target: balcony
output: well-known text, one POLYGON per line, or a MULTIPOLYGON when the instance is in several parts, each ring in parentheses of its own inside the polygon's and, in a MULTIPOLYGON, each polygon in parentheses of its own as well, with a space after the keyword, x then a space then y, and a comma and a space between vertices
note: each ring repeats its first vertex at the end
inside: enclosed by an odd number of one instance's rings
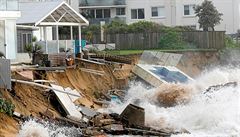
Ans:
POLYGON ((107 24, 112 22, 113 21, 120 21, 125 23, 126 21, 126 17, 117 17, 113 18, 90 18, 88 19, 90 24, 100 24, 101 21, 103 21, 107 24))
POLYGON ((105 7, 103 6, 110 7, 119 6, 126 5, 126 4, 125 0, 79 0, 79 6, 81 7, 85 7, 92 6, 90 7, 98 6, 105 7))

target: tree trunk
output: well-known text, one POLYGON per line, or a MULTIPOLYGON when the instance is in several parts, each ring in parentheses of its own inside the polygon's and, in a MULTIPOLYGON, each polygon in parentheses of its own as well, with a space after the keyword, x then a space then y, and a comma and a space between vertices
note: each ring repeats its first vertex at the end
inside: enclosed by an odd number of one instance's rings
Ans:
POLYGON ((208 27, 203 27, 203 31, 208 31, 208 27))
POLYGON ((212 31, 215 31, 214 27, 212 27, 212 31))

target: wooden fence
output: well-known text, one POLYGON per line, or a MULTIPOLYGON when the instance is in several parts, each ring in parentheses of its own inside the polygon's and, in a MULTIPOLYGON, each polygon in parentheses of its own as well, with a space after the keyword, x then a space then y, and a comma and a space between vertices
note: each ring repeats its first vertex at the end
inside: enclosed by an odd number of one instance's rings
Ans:
MULTIPOLYGON (((148 49, 159 49, 159 42, 161 37, 165 35, 165 33, 125 33, 123 34, 107 34, 104 36, 105 41, 104 43, 114 43, 116 44, 116 49, 120 50, 131 49, 145 50, 148 49)), ((221 49, 225 47, 225 31, 214 31, 210 32, 196 31, 185 31, 181 32, 178 33, 181 37, 187 44, 192 45, 196 48, 203 49, 221 49)), ((95 44, 103 43, 104 42, 101 42, 101 38, 100 34, 94 34, 92 37, 92 43, 95 44)), ((87 37, 83 35, 83 39, 87 37)))

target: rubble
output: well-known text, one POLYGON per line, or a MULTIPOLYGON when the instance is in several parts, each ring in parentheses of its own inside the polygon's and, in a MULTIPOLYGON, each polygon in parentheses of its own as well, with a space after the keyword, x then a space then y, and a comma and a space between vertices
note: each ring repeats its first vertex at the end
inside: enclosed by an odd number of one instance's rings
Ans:
POLYGON ((121 119, 124 123, 125 124, 126 124, 131 127, 131 126, 136 127, 134 126, 138 127, 137 126, 143 127, 145 124, 145 113, 144 109, 135 105, 131 104, 129 104, 123 111, 120 115, 121 119))

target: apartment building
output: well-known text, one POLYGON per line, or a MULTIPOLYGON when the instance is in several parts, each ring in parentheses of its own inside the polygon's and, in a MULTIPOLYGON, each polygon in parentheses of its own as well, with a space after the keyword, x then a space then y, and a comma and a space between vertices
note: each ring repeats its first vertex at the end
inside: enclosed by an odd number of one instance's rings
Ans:
POLYGON ((4 54, 7 59, 15 59, 16 57, 17 42, 16 39, 17 34, 16 33, 16 19, 20 17, 21 15, 20 11, 18 9, 18 0, 0 0, 0 51, 4 54))
MULTIPOLYGON (((129 23, 138 22, 136 21, 144 20, 156 22, 162 24, 169 26, 190 26, 194 28, 199 29, 198 18, 195 16, 194 11, 194 6, 202 3, 205 0, 140 0, 142 1, 136 0, 126 0, 127 9, 126 12, 126 22, 129 23)), ((240 0, 212 0, 212 1, 214 5, 220 13, 223 13, 221 24, 216 26, 216 30, 226 31, 226 33, 232 34, 237 32, 238 29, 240 29, 240 0)))

